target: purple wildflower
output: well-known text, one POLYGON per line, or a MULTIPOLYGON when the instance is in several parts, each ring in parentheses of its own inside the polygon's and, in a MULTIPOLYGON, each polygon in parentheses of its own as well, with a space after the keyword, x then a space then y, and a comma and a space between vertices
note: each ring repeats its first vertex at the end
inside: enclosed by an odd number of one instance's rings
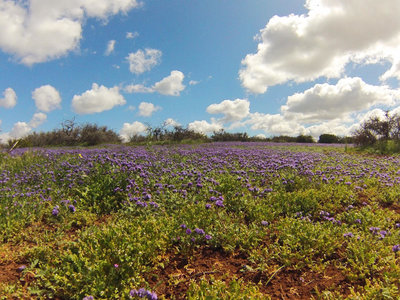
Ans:
POLYGON ((381 230, 379 233, 381 239, 386 238, 384 237, 390 233, 385 230, 381 230))
POLYGON ((375 235, 377 234, 380 229, 379 227, 370 227, 369 230, 370 231, 375 235))
POLYGON ((206 240, 210 240, 212 238, 211 235, 206 234, 205 237, 206 240))
POLYGON ((400 251, 400 245, 398 244, 397 244, 392 247, 392 251, 396 253, 399 251, 400 251))
POLYGON ((148 203, 155 208, 158 208, 159 206, 156 202, 152 201, 148 203))
POLYGON ((217 200, 215 203, 216 206, 220 207, 224 207, 223 201, 221 200, 217 200))
POLYGON ((205 234, 205 231, 204 230, 199 228, 195 228, 195 230, 194 230, 197 234, 201 234, 201 235, 205 234))
POLYGON ((188 227, 184 224, 182 224, 179 226, 183 229, 186 229, 188 227))
POLYGON ((68 206, 68 207, 70 211, 71 212, 75 212, 76 210, 75 206, 71 204, 71 205, 68 206))
POLYGON ((355 223, 361 224, 362 223, 361 219, 357 219, 356 218, 355 223))
POLYGON ((186 235, 187 233, 188 235, 192 233, 191 229, 188 228, 186 231, 186 235))
POLYGON ((16 269, 18 270, 16 271, 20 272, 24 271, 27 267, 26 265, 22 265, 16 269))
POLYGON ((342 235, 345 237, 354 237, 353 233, 352 232, 348 232, 342 235))
POLYGON ((58 216, 59 212, 59 206, 57 205, 53 208, 52 213, 52 215, 57 216, 58 216))
POLYGON ((262 222, 261 220, 261 225, 266 226, 268 225, 268 222, 263 220, 262 222))
POLYGON ((85 297, 81 300, 94 300, 94 297, 90 295, 85 297))
POLYGON ((208 204, 208 202, 205 206, 206 209, 210 209, 211 208, 211 204, 208 204))

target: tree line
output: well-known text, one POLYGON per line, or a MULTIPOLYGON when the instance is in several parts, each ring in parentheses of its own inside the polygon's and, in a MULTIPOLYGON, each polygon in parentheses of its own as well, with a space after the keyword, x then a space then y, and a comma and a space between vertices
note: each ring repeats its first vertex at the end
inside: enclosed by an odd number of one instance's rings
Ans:
MULTIPOLYGON (((161 144, 166 143, 181 143, 224 142, 232 141, 249 142, 265 141, 281 143, 316 143, 314 142, 329 144, 354 144, 362 148, 371 148, 383 152, 387 151, 392 152, 400 151, 400 114, 391 114, 388 110, 383 119, 376 116, 371 117, 362 123, 352 136, 342 137, 329 133, 321 134, 316 142, 312 136, 308 135, 289 136, 283 135, 267 138, 256 136, 250 136, 245 132, 230 133, 222 129, 214 132, 210 137, 186 127, 180 126, 169 126, 166 124, 154 127, 148 125, 144 135, 137 134, 130 136, 127 142, 129 144, 137 144, 153 142, 161 144)), ((103 144, 120 144, 123 142, 119 134, 105 126, 101 126, 87 123, 82 125, 77 124, 74 119, 62 122, 60 128, 47 132, 34 132, 18 140, 9 140, 8 147, 35 147, 58 146, 93 146, 103 144)))

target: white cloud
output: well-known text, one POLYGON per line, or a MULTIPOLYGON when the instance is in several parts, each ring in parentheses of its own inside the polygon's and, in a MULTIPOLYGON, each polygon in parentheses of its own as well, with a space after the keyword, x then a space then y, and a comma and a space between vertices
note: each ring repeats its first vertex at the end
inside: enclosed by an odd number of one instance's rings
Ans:
POLYGON ((86 114, 97 113, 112 109, 115 106, 120 105, 124 105, 126 102, 123 96, 121 95, 117 86, 110 88, 108 88, 102 85, 100 86, 94 82, 91 90, 88 90, 81 95, 75 95, 72 100, 72 106, 74 111, 79 114, 86 114))
POLYGON ((17 96, 15 92, 12 88, 7 88, 3 93, 4 98, 0 98, 0 107, 8 108, 12 108, 16 105, 17 101, 17 96))
POLYGON ((32 128, 35 128, 39 126, 45 122, 47 118, 47 115, 43 113, 35 113, 32 118, 28 125, 32 128))
POLYGON ((130 137, 132 137, 136 135, 141 135, 146 132, 147 126, 146 127, 143 123, 136 121, 132 123, 124 123, 122 128, 120 131, 120 135, 124 142, 125 142, 129 141, 130 137))
POLYGON ((191 80, 189 81, 189 85, 195 85, 199 84, 199 81, 191 80))
POLYGON ((214 120, 210 123, 204 120, 198 121, 197 120, 188 124, 188 129, 197 132, 205 134, 209 133, 213 133, 214 131, 218 131, 224 128, 223 127, 221 124, 219 124, 214 120))
POLYGON ((177 127, 181 126, 181 124, 174 120, 175 119, 169 118, 165 120, 164 123, 166 126, 177 127))
POLYGON ((21 138, 27 135, 31 131, 31 127, 25 122, 18 122, 14 124, 12 130, 10 131, 9 136, 10 138, 14 138, 16 139, 21 138))
POLYGON ((181 91, 182 91, 186 88, 183 84, 184 74, 181 72, 176 70, 172 70, 174 71, 171 71, 170 75, 166 77, 160 81, 154 84, 153 89, 161 94, 166 95, 175 96, 179 96, 181 91))
POLYGON ((266 135, 261 133, 262 134, 259 134, 255 135, 255 137, 263 139, 267 138, 266 137, 266 135))
POLYGON ((133 39, 139 36, 139 33, 135 31, 136 32, 127 32, 126 34, 126 38, 129 39, 133 39))
POLYGON ((336 85, 324 84, 318 84, 302 93, 298 93, 288 97, 287 104, 281 107, 281 111, 289 118, 294 118, 299 121, 310 122, 318 122, 345 118, 348 114, 368 109, 375 105, 382 104, 380 105, 393 106, 400 98, 400 90, 393 90, 385 86, 375 86, 366 84, 362 79, 357 78, 346 78, 339 80, 336 85))
POLYGON ((110 40, 107 45, 107 48, 105 52, 105 55, 108 56, 112 53, 114 52, 115 45, 116 41, 114 40, 110 40))
MULTIPOLYGON (((47 117, 47 115, 43 113, 39 112, 40 113, 35 113, 29 123, 19 121, 14 124, 10 132, 1 133, 0 136, 0 143, 6 143, 11 139, 17 139, 22 138, 29 134, 32 130, 32 129, 36 128, 46 121, 47 117)), ((0 121, 0 126, 1 124, 1 119, 0 121)))
POLYGON ((20 62, 27 65, 31 65, 51 60, 58 58, 79 47, 79 42, 82 37, 82 27, 86 18, 95 18, 106 20, 110 16, 120 13, 126 13, 130 10, 142 4, 135 0, 78 0, 62 1, 44 0, 10 1, 0 0, 0 49, 12 55, 20 62))
POLYGON ((162 107, 156 106, 154 104, 146 102, 141 102, 139 105, 139 114, 140 116, 149 117, 155 112, 162 109, 160 108, 162 107))
POLYGON ((141 84, 134 84, 128 85, 124 87, 124 91, 128 93, 152 93, 157 92, 164 95, 175 96, 179 96, 181 91, 185 90, 185 85, 183 85, 184 74, 181 72, 176 70, 172 70, 170 75, 157 82, 151 87, 147 87, 141 84))
POLYGON ((129 68, 132 73, 139 74, 143 73, 150 70, 155 66, 159 64, 161 60, 162 53, 160 50, 154 49, 146 48, 144 52, 141 50, 136 51, 138 52, 133 53, 129 53, 128 57, 126 57, 126 58, 129 63, 129 68))
POLYGON ((128 93, 153 93, 154 91, 153 89, 145 86, 141 84, 132 84, 124 87, 124 91, 128 93))
POLYGON ((303 134, 312 136, 317 140, 321 134, 333 134, 339 136, 348 136, 352 135, 352 134, 355 124, 351 125, 347 125, 338 120, 332 120, 334 121, 325 122, 317 125, 313 125, 306 128, 303 134))
POLYGON ((211 114, 222 114, 225 116, 220 120, 223 122, 232 122, 241 120, 249 115, 250 109, 249 111, 250 103, 247 99, 237 99, 235 100, 225 100, 220 103, 216 104, 212 104, 207 107, 206 111, 211 114))
POLYGON ((41 111, 48 112, 52 111, 53 110, 61 108, 61 98, 59 93, 55 88, 50 85, 45 85, 35 89, 32 93, 32 98, 34 99, 36 107, 41 111))
POLYGON ((269 86, 280 84, 293 80, 297 82, 311 81, 319 77, 336 78, 343 74, 346 64, 353 62, 361 64, 367 64, 387 61, 392 63, 392 68, 382 76, 382 80, 395 76, 399 78, 400 70, 399 46, 400 40, 400 0, 306 0, 306 7, 308 11, 307 15, 291 15, 283 17, 274 16, 269 21, 265 28, 260 31, 258 48, 257 53, 247 55, 242 61, 243 67, 239 73, 242 84, 245 88, 254 93, 264 93, 269 86))
POLYGON ((256 130, 262 130, 271 135, 284 135, 295 136, 304 133, 304 127, 294 120, 289 120, 285 119, 283 115, 277 114, 264 114, 256 112, 258 113, 251 114, 249 119, 243 123, 247 125, 251 125, 251 129, 256 130))

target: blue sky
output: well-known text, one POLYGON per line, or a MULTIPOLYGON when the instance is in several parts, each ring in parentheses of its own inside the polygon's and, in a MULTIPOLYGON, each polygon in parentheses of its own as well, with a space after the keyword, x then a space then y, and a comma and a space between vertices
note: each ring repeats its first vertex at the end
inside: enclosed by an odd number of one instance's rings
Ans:
POLYGON ((400 91, 400 2, 396 0, 279 0, 205 0, 201 1, 179 0, 57 0, 0 0, 0 139, 18 138, 33 131, 47 131, 60 127, 61 122, 74 118, 80 124, 88 122, 106 126, 121 134, 126 140, 130 135, 143 133, 147 125, 178 124, 209 134, 219 129, 265 136, 310 134, 316 137, 323 133, 350 135, 361 122, 373 114, 382 115, 385 108, 399 113, 400 91))

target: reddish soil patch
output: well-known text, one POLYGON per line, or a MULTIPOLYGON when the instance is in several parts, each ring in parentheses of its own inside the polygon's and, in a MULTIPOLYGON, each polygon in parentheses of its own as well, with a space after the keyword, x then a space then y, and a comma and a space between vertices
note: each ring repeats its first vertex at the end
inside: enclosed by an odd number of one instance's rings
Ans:
POLYGON ((274 299, 310 299, 316 289, 320 291, 328 290, 333 290, 340 291, 342 295, 347 295, 352 284, 348 283, 344 275, 335 267, 330 265, 321 273, 316 272, 308 269, 298 270, 294 270, 287 268, 283 268, 271 274, 265 274, 256 270, 254 265, 249 262, 244 254, 229 254, 225 253, 221 250, 216 250, 204 248, 187 258, 177 255, 170 256, 169 263, 164 268, 160 268, 152 273, 146 276, 147 281, 159 295, 169 299, 173 296, 177 299, 184 299, 191 280, 198 280, 201 278, 208 278, 211 276, 229 283, 230 278, 240 278, 245 282, 251 282, 257 284, 261 282, 260 291, 266 295, 270 296, 274 299))
POLYGON ((20 277, 20 273, 16 270, 22 265, 17 264, 13 262, 9 262, 11 263, 4 263, 0 264, 0 282, 3 283, 7 283, 16 282, 18 281, 20 277))
POLYGON ((266 292, 274 299, 310 299, 313 294, 315 295, 315 291, 334 290, 339 291, 344 296, 348 295, 350 284, 346 280, 345 276, 338 269, 331 265, 325 269, 323 273, 319 273, 308 270, 285 270, 283 269, 276 274, 266 287, 266 292))
POLYGON ((185 295, 188 288, 190 280, 194 279, 198 279, 212 275, 216 278, 226 277, 224 276, 240 275, 240 270, 248 264, 248 261, 240 254, 235 254, 229 255, 223 252, 204 248, 190 257, 190 262, 187 258, 175 255, 170 258, 169 264, 162 269, 157 270, 151 274, 148 274, 147 279, 150 284, 156 287, 156 291, 158 295, 164 295, 167 299, 174 295, 178 299, 185 299, 185 295))
POLYGON ((398 204, 394 203, 382 203, 381 205, 382 207, 393 211, 399 214, 400 214, 400 206, 398 204))

